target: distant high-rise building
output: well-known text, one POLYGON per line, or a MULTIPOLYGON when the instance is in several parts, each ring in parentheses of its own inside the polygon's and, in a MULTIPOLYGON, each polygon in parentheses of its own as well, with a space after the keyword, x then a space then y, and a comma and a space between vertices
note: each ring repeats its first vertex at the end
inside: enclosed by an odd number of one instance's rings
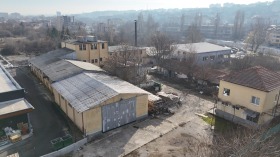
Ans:
POLYGON ((21 17, 21 15, 22 14, 18 13, 14 12, 16 13, 12 13, 8 16, 11 17, 9 18, 16 19, 21 17))
POLYGON ((280 47, 280 26, 272 25, 267 29, 266 40, 269 45, 274 46, 280 47))
POLYGON ((56 25, 57 26, 55 26, 58 31, 62 31, 63 28, 65 28, 65 29, 70 27, 72 23, 73 25, 74 21, 74 16, 61 16, 61 12, 57 12, 56 25))
POLYGON ((61 16, 61 12, 58 11, 57 14, 57 16, 61 16))

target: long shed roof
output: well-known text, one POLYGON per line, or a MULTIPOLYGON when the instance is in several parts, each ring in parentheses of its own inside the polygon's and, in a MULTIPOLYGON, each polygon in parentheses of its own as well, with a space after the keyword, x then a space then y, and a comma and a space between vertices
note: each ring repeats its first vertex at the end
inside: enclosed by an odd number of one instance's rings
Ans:
POLYGON ((61 48, 63 49, 59 49, 52 51, 49 52, 36 57, 31 59, 30 60, 29 62, 38 68, 41 69, 49 65, 50 64, 55 62, 61 60, 61 57, 66 56, 72 53, 74 51, 66 48, 61 48))
POLYGON ((78 112, 83 112, 89 109, 97 106, 107 100, 113 97, 123 93, 143 94, 147 94, 149 93, 125 81, 121 80, 116 77, 110 76, 106 74, 102 73, 94 73, 84 72, 74 76, 57 82, 52 84, 53 88, 61 94, 78 112))

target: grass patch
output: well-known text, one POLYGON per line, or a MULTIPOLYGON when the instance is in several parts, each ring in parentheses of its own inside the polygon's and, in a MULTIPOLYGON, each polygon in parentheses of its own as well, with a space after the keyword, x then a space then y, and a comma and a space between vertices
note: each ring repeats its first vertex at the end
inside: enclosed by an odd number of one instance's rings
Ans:
POLYGON ((222 132, 236 127, 236 124, 235 124, 231 122, 226 120, 219 117, 214 116, 210 114, 205 115, 208 117, 202 117, 203 121, 204 121, 208 124, 214 126, 214 129, 218 131, 222 131, 222 132))

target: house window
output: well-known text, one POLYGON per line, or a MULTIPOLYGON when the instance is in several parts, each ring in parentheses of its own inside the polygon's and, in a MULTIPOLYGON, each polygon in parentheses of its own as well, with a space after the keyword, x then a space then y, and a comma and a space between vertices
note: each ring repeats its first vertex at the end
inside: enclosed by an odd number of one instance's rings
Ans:
POLYGON ((141 55, 143 52, 143 50, 141 50, 140 53, 141 55))
POLYGON ((215 59, 215 56, 210 56, 210 59, 213 60, 215 59))
POLYGON ((276 40, 276 42, 279 42, 279 40, 276 40))
POLYGON ((98 63, 98 59, 95 59, 95 63, 98 63))
POLYGON ((102 58, 100 58, 100 61, 102 61, 102 58))
POLYGON ((106 48, 105 47, 105 44, 103 42, 102 44, 102 49, 106 48))
POLYGON ((224 88, 223 95, 226 96, 230 96, 230 89, 224 88))
POLYGON ((203 61, 204 61, 208 60, 208 56, 204 57, 203 56, 203 61))
POLYGON ((86 50, 86 44, 83 44, 83 50, 86 50))
POLYGON ((218 55, 218 58, 223 58, 223 55, 218 55))
POLYGON ((94 63, 94 59, 93 60, 92 58, 91 63, 94 63))
POLYGON ((256 104, 254 105, 259 105, 260 101, 260 98, 253 96, 252 95, 251 103, 256 104))
POLYGON ((61 96, 61 99, 64 100, 64 98, 65 97, 61 96))
POLYGON ((97 44, 91 44, 91 50, 96 49, 97 49, 97 44))
POLYGON ((229 58, 229 56, 228 55, 224 55, 224 58, 229 58))
POLYGON ((83 60, 83 62, 86 62, 86 60, 83 60))
POLYGON ((82 44, 79 45, 79 50, 82 50, 82 44))

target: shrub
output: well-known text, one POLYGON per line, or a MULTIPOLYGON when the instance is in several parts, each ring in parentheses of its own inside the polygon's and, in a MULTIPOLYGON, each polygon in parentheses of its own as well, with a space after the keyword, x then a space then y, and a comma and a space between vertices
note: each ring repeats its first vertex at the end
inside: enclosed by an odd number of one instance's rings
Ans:
POLYGON ((7 37, 12 37, 13 35, 10 31, 4 30, 0 30, 0 38, 7 37))
POLYGON ((0 52, 2 55, 13 55, 17 54, 15 47, 12 45, 5 45, 4 47, 0 52))

